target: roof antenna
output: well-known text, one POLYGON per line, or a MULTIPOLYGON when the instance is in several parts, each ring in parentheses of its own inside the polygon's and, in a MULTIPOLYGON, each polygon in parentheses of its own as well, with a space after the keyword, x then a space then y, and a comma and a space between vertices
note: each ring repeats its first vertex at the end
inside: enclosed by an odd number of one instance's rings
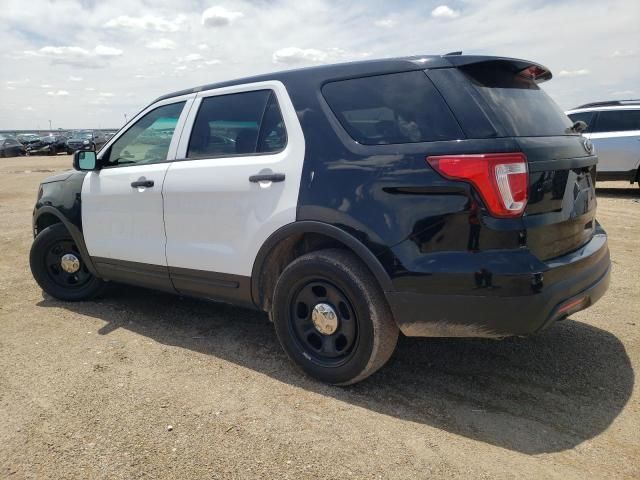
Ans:
POLYGON ((453 56, 462 55, 463 52, 461 51, 455 51, 444 54, 443 56, 453 56))

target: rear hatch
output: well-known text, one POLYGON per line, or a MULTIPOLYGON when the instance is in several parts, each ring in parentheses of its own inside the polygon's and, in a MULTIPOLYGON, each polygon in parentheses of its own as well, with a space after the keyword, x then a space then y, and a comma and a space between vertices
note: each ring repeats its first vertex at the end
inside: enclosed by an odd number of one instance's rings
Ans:
POLYGON ((427 72, 451 108, 468 138, 512 138, 527 158, 529 175, 529 198, 523 216, 528 248, 541 259, 549 259, 574 251, 589 241, 593 235, 595 227, 595 168, 597 161, 590 144, 585 138, 571 130, 572 122, 538 84, 551 78, 550 72, 542 66, 521 60, 497 59, 475 61, 474 57, 450 57, 455 68, 435 69, 427 72))

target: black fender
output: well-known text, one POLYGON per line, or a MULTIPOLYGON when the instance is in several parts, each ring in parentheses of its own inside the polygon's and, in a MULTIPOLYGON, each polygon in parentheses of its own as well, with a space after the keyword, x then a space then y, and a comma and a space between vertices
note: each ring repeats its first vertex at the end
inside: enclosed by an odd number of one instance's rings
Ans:
POLYGON ((395 290, 390 277, 380 261, 369 248, 349 233, 333 225, 317 221, 305 220, 288 224, 278 229, 264 242, 257 255, 252 269, 251 282, 251 296, 255 305, 260 305, 259 282, 264 263, 270 252, 283 240, 292 235, 312 233, 321 234, 331 238, 345 245, 354 252, 373 274, 381 287, 386 292, 395 290))
POLYGON ((86 247, 82 231, 59 210, 52 206, 43 205, 39 207, 34 211, 33 220, 33 231, 36 232, 36 226, 40 217, 46 214, 55 216, 65 227, 78 247, 83 260, 91 274, 98 276, 97 272, 86 247))

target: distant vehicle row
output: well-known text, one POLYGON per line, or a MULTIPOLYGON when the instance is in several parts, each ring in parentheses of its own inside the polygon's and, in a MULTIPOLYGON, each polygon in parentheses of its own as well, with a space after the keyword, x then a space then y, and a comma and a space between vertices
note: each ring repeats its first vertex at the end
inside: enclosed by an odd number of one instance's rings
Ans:
POLYGON ((42 135, 30 133, 16 135, 16 136, 4 134, 0 135, 0 157, 7 157, 29 155, 55 155, 62 153, 70 154, 78 150, 98 150, 115 134, 112 132, 107 132, 88 130, 81 130, 81 131, 58 133, 53 133, 42 135))

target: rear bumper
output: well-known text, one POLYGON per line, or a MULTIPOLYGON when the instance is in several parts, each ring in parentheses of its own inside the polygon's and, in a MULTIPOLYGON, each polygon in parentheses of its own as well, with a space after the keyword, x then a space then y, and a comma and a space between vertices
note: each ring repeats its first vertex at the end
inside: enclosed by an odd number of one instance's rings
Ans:
MULTIPOLYGON (((406 336, 461 337, 496 337, 530 335, 545 329, 553 323, 595 303, 607 291, 610 274, 610 261, 606 233, 599 227, 592 240, 575 252, 545 262, 523 261, 523 252, 514 252, 512 265, 521 271, 498 272, 494 274, 490 268, 477 269, 477 260, 470 261, 470 267, 465 273, 464 262, 458 260, 456 274, 441 279, 443 284, 467 294, 430 293, 420 292, 415 287, 410 291, 397 290, 386 294, 397 324, 406 336)), ((433 274, 413 271, 411 275, 413 287, 422 278, 431 285, 436 284, 433 274)), ((509 261, 509 252, 499 252, 499 262, 502 266, 509 261)), ((460 252, 459 256, 474 255, 460 252)), ((439 272, 436 276, 448 276, 439 272)))

